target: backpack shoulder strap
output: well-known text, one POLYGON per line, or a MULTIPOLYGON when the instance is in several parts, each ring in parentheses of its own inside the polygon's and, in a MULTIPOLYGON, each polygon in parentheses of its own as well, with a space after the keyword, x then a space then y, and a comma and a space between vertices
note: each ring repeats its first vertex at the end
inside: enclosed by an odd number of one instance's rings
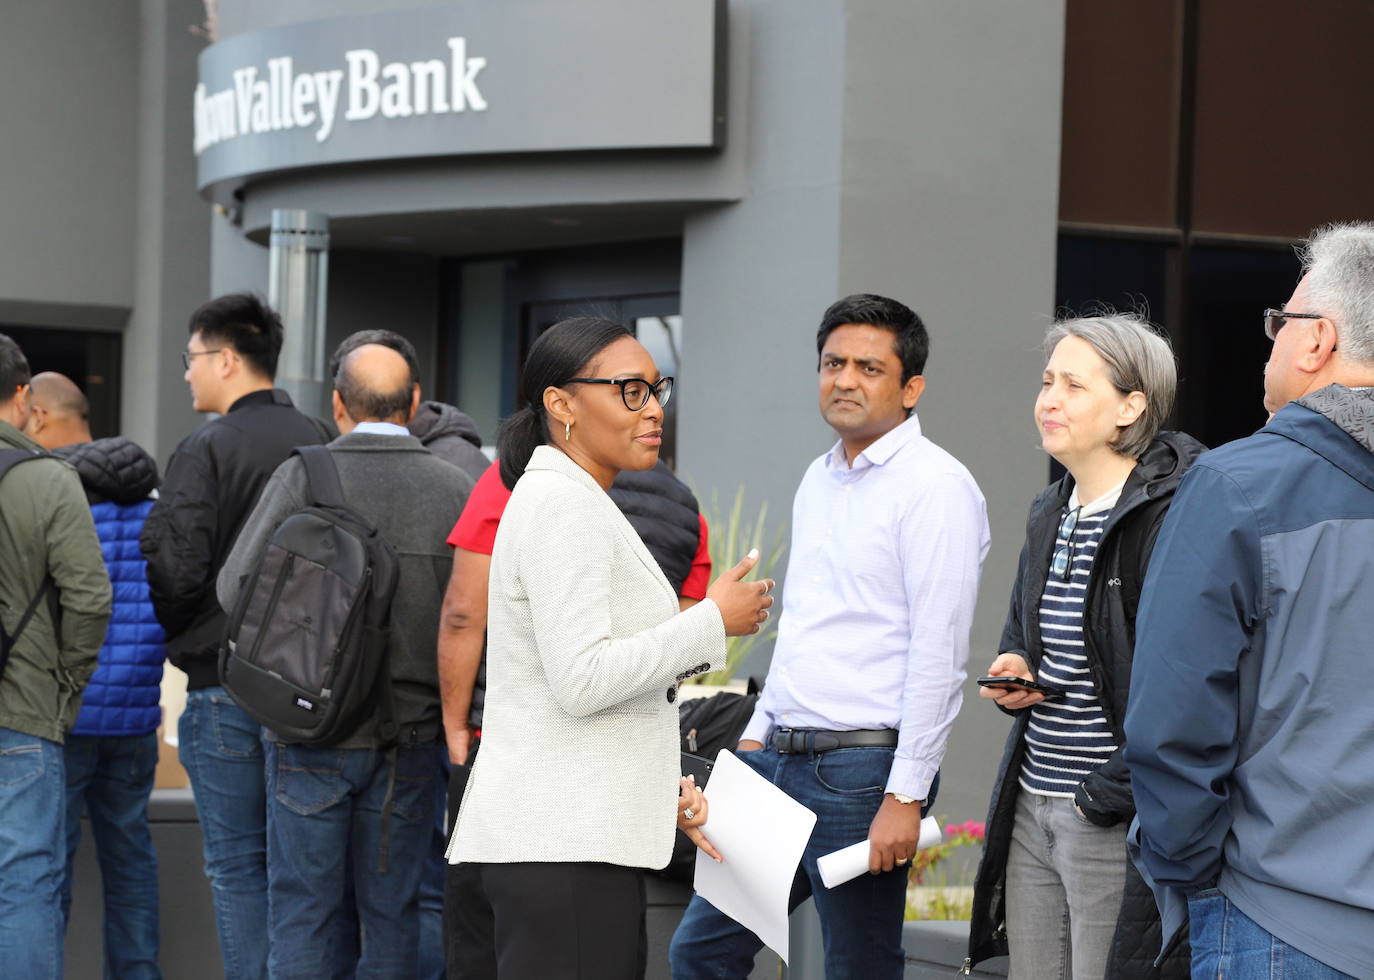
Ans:
POLYGON ((308 493, 313 502, 320 506, 341 509, 347 506, 336 466, 330 450, 325 445, 311 445, 297 447, 291 451, 302 459, 305 469, 308 493))
POLYGON ((19 448, 8 448, 0 450, 0 480, 15 466, 34 459, 47 458, 49 454, 42 451, 19 448))
MULTIPOLYGON (((12 634, 0 626, 0 657, 7 656, 9 650, 16 644, 43 600, 47 598, 51 601, 56 599, 55 583, 50 575, 45 575, 44 581, 25 609, 12 634)), ((19 448, 0 449, 0 481, 14 467, 27 461, 50 457, 48 453, 42 451, 19 448)), ((3 670, 3 659, 0 659, 0 670, 3 670)))

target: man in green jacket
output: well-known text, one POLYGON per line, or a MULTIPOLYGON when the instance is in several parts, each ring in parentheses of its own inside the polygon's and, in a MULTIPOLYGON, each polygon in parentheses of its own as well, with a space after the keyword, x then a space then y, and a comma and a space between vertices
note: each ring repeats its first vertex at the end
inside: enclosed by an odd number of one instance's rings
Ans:
MULTIPOLYGON (((5 881, 0 889, 0 973, 6 976, 61 980, 64 929, 59 896, 65 870, 63 737, 75 721, 82 690, 94 669, 111 611, 111 587, 87 501, 76 471, 56 458, 41 458, 12 466, 0 482, 0 621, 8 654, 0 680, 0 867, 5 881), (33 611, 21 629, 20 625, 31 606, 33 611)), ((29 366, 17 343, 0 333, 0 450, 41 451, 41 447, 20 432, 29 414, 29 366)))

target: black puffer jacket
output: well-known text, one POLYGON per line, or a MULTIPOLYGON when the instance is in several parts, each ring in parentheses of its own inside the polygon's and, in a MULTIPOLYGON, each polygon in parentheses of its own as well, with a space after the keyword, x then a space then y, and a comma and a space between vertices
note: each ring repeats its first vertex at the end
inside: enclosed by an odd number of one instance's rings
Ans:
POLYGON ((155 460, 140 446, 123 436, 115 436, 53 449, 53 454, 73 465, 80 476, 88 498, 92 503, 107 501, 124 506, 144 501, 160 482, 155 460))
MULTIPOLYGON (((1089 666, 1118 746, 1124 746, 1123 721, 1128 697, 1139 593, 1158 532, 1183 474, 1205 447, 1184 433, 1163 432, 1151 443, 1130 475, 1102 533, 1085 592, 1084 637, 1089 666)), ((970 937, 971 963, 1007 954, 1005 873, 1031 710, 1015 711, 990 806, 984 854, 976 878, 970 937)), ((1046 581, 1060 517, 1073 489, 1073 478, 1066 476, 1040 494, 1033 503, 999 652, 1020 652, 1036 674, 1043 656, 1038 609, 1046 581)), ((1107 975, 1108 980, 1189 976, 1189 950, 1185 942, 1159 969, 1152 965, 1160 947, 1160 924, 1153 896, 1126 857, 1127 881, 1107 975)), ((1121 748, 1078 786, 1075 801, 1090 821, 1104 827, 1131 821, 1135 808, 1121 748)))
POLYGON ((189 689, 218 685, 217 654, 227 619, 214 593, 217 575, 269 477, 297 445, 328 443, 333 433, 327 425, 296 410, 286 392, 279 389, 264 389, 242 396, 221 417, 205 424, 183 439, 169 461, 159 499, 146 520, 139 545, 146 559, 151 597, 158 619, 166 632, 168 659, 187 673, 189 689))
POLYGON ((690 572, 700 539, 700 523, 698 502, 688 487, 672 473, 665 463, 661 461, 647 471, 620 471, 609 490, 609 495, 637 532, 676 592, 680 594, 684 583, 690 572))
POLYGON ((477 428, 471 417, 453 406, 437 401, 428 400, 421 403, 408 425, 409 430, 437 457, 463 470, 475 481, 479 479, 491 463, 481 449, 482 442, 477 428))

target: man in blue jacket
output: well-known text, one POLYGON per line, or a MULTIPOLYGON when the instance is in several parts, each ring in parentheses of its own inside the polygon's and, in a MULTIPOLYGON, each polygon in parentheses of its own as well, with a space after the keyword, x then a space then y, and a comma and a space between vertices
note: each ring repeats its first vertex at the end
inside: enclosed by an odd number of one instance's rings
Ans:
POLYGON ((1264 405, 1273 416, 1261 431, 1202 456, 1182 482, 1151 562, 1139 615, 1126 748, 1139 818, 1139 864, 1160 898, 1167 938, 1189 921, 1195 977, 1374 977, 1374 703, 1368 695, 1374 550, 1374 222, 1321 228, 1303 249, 1304 275, 1284 309, 1264 311, 1265 329, 1274 346, 1265 370, 1264 405))
POLYGON ((104 948, 108 976, 152 980, 159 977, 158 873, 147 813, 158 757, 156 730, 161 720, 160 689, 164 658, 163 633, 152 607, 138 535, 153 504, 158 475, 155 461, 141 447, 124 437, 92 440, 87 399, 75 383, 59 373, 45 372, 31 378, 31 413, 24 432, 36 442, 75 467, 87 496, 113 589, 113 612, 93 677, 86 688, 75 726, 63 745, 66 777, 66 874, 62 890, 63 918, 69 921, 74 857, 80 840, 82 809, 88 811, 100 866, 104 898, 104 948))

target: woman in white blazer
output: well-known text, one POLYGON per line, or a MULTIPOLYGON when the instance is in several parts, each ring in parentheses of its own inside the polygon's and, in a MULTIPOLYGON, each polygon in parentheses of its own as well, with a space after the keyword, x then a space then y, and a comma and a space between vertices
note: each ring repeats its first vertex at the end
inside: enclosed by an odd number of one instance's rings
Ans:
POLYGON ((705 600, 686 611, 642 541, 606 493, 619 470, 646 470, 656 462, 662 435, 662 406, 671 393, 672 378, 661 378, 649 354, 623 326, 597 318, 579 318, 555 324, 532 346, 521 382, 526 405, 503 425, 499 440, 503 481, 515 488, 501 520, 491 561, 483 748, 474 765, 448 852, 450 862, 474 864, 482 892, 457 911, 456 926, 473 950, 458 970, 463 980, 579 978, 614 980, 643 976, 645 962, 643 869, 664 867, 670 857, 675 825, 716 857, 700 828, 707 814, 703 795, 680 777, 676 693, 681 679, 724 665, 726 636, 755 632, 767 617, 772 581, 741 582, 756 560, 752 555, 714 582, 705 600))

